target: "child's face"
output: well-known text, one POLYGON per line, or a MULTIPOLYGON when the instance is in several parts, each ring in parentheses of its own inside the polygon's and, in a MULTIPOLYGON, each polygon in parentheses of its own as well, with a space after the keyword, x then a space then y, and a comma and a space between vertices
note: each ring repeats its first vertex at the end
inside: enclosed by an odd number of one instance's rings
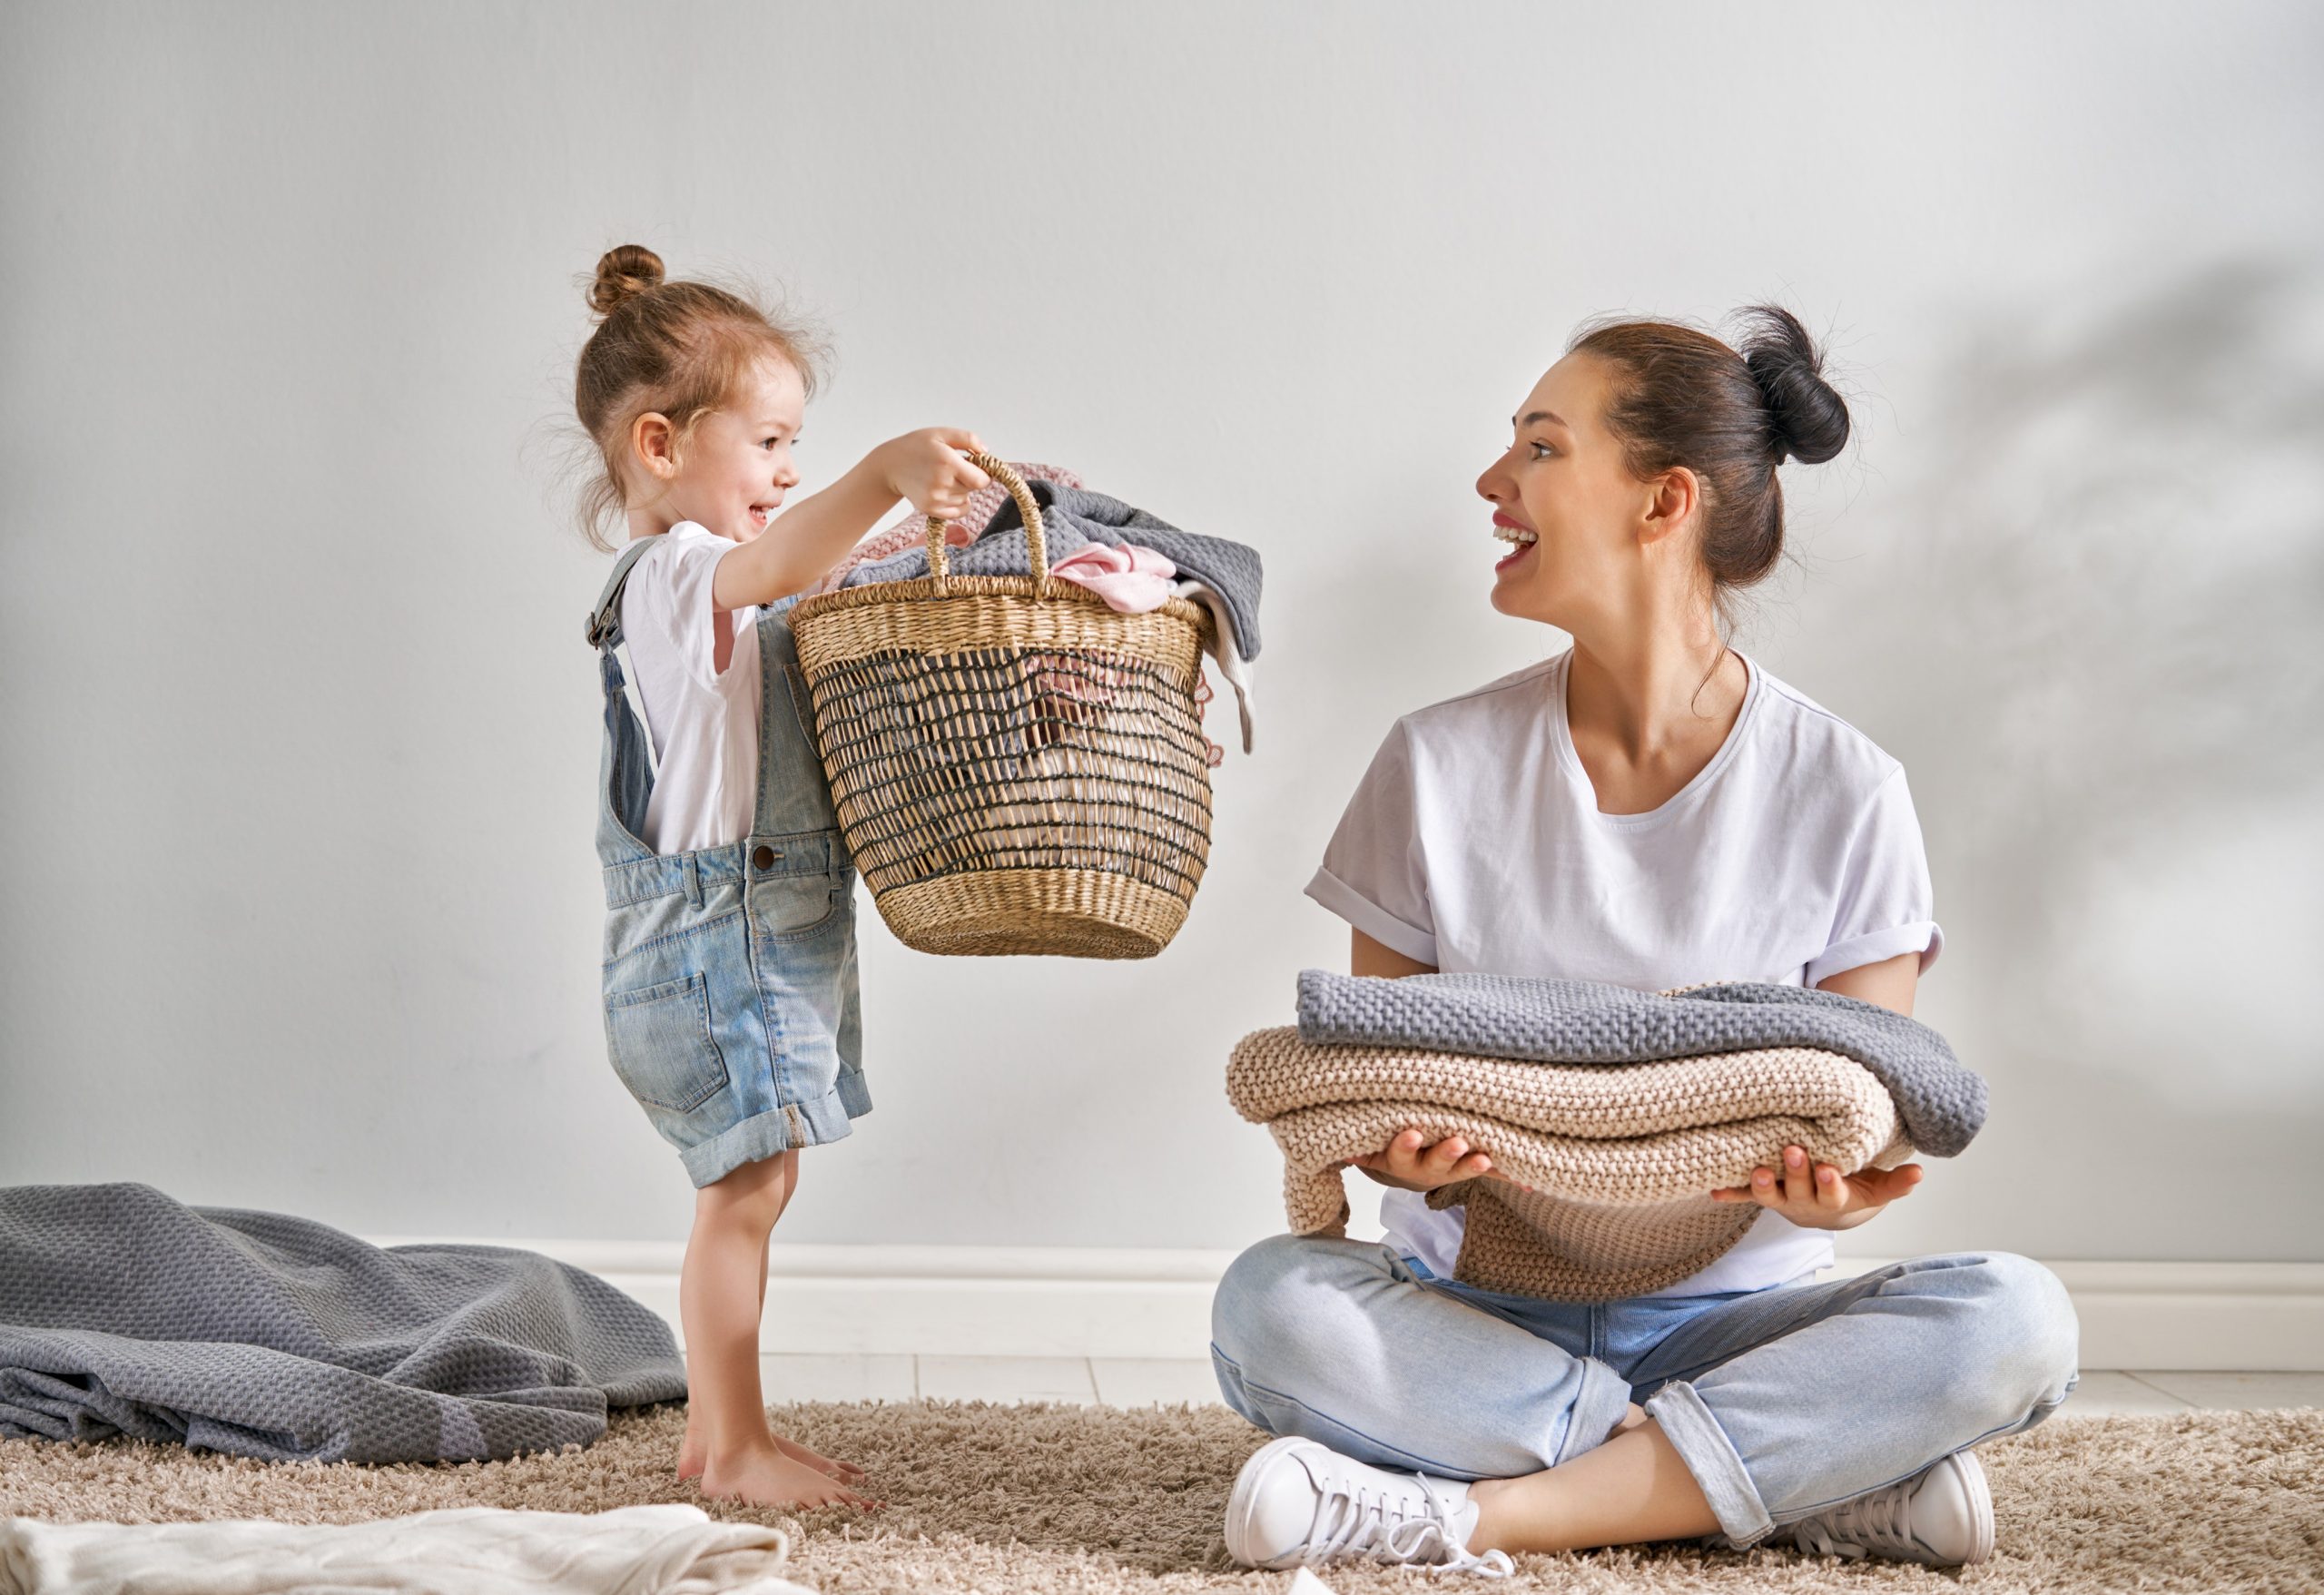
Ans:
POLYGON ((715 534, 739 543, 757 537, 800 478, 791 453, 803 418, 804 389, 797 371, 787 362, 771 358, 754 368, 729 405, 701 418, 681 452, 679 471, 670 488, 668 504, 680 518, 695 521, 715 534))

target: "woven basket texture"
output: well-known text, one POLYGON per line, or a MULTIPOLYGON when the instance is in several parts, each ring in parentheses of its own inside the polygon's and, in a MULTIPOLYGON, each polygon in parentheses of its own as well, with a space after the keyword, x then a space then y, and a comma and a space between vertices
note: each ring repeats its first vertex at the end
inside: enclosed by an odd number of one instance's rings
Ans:
POLYGON ((901 941, 929 953, 1138 958, 1158 953, 1181 926, 1207 861, 1212 798, 1197 695, 1205 612, 1179 599, 1144 614, 1118 614, 1095 594, 1049 576, 1037 502, 1004 461, 980 454, 975 463, 1009 487, 1024 513, 1032 576, 949 576, 940 521, 930 521, 930 576, 843 590, 800 601, 791 615, 820 746, 843 836, 884 920, 901 941))

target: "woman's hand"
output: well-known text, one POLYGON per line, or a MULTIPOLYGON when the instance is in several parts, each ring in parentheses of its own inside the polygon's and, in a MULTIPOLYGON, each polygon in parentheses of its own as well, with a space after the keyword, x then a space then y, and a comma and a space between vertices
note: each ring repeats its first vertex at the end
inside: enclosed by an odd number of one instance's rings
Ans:
POLYGON ((1787 1147, 1781 1174, 1764 1167, 1756 1169, 1749 1186, 1713 1190, 1712 1198, 1719 1202, 1754 1201, 1801 1226, 1839 1230, 1851 1228, 1870 1219, 1890 1202, 1911 1192, 1920 1181, 1924 1170, 1915 1163, 1887 1170, 1869 1168, 1846 1176, 1829 1164, 1809 1165, 1801 1147, 1787 1147))
POLYGON ((1487 1154, 1472 1149, 1464 1138, 1454 1135, 1429 1146, 1422 1131, 1409 1127, 1395 1137, 1383 1151, 1352 1158, 1340 1167, 1355 1167, 1379 1184, 1407 1190, 1426 1191, 1476 1177, 1509 1178, 1496 1171, 1487 1154))
POLYGON ((907 499, 922 515, 950 520, 964 513, 969 495, 988 484, 989 477, 965 456, 984 451, 974 432, 937 427, 906 434, 880 445, 872 457, 883 485, 897 497, 907 499))

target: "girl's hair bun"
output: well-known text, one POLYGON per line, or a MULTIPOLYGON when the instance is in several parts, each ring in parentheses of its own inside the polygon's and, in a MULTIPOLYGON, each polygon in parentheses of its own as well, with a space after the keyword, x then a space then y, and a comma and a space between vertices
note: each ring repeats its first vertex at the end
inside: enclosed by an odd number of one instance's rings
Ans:
POLYGON ((1851 434, 1846 403, 1821 375, 1822 357, 1800 321, 1787 310, 1774 305, 1759 305, 1741 312, 1749 328, 1739 350, 1761 393, 1772 422, 1772 448, 1777 461, 1788 457, 1811 465, 1837 456, 1851 434))
POLYGON ((653 251, 641 245, 625 244, 606 252, 599 260, 588 293, 589 307, 599 316, 608 315, 623 301, 660 285, 665 280, 664 261, 653 251))

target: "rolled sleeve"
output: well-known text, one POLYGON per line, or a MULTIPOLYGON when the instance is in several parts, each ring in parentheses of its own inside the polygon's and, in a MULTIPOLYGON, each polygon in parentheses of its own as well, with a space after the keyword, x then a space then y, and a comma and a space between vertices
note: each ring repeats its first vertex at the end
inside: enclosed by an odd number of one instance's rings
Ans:
POLYGON ((1326 868, 1319 868, 1305 890, 1306 895, 1360 931, 1384 946, 1418 962, 1435 966, 1438 961, 1436 939, 1433 933, 1405 922, 1368 899, 1326 868))
POLYGON ((1811 987, 1838 973, 1909 953, 1918 954, 1923 973, 1935 963, 1943 947, 1943 934, 1934 916, 1932 886, 1924 842, 1903 769, 1897 766, 1872 794, 1850 840, 1826 949, 1807 964, 1804 981, 1811 987))
POLYGON ((1433 967, 1438 963, 1437 926, 1431 901, 1427 860, 1422 840, 1424 820, 1408 727, 1400 720, 1384 741, 1346 807, 1305 894, 1373 940, 1408 958, 1433 967))
POLYGON ((1935 921, 1922 921, 1852 938, 1829 949, 1807 964, 1804 982, 1812 987, 1835 975, 1909 953, 1920 954, 1919 970, 1925 973, 1935 960, 1943 946, 1942 930, 1935 921))

